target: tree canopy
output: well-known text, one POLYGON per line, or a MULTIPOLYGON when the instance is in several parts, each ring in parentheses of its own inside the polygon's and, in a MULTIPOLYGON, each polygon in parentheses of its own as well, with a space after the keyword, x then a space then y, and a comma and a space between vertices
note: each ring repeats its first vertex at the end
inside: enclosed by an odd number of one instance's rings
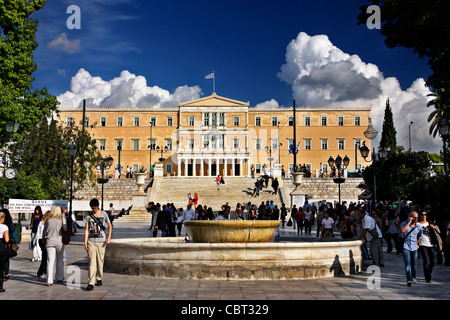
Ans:
POLYGON ((34 79, 32 75, 37 68, 37 64, 33 60, 33 54, 38 45, 35 39, 38 23, 37 19, 31 19, 30 15, 42 8, 46 1, 42 0, 31 1, 27 0, 0 0, 0 107, 0 147, 12 139, 5 131, 5 124, 7 120, 15 120, 21 123, 19 130, 15 135, 16 140, 20 137, 22 133, 30 130, 43 118, 51 116, 52 112, 57 111, 58 100, 48 93, 47 89, 33 89, 32 83, 34 79))

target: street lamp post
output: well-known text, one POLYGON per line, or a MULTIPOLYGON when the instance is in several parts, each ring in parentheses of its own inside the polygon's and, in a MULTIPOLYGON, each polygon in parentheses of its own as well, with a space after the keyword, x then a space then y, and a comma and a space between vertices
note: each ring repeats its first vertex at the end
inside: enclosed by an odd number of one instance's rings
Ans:
POLYGON ((155 150, 159 153, 161 154, 160 158, 158 160, 160 161, 161 165, 165 159, 163 156, 163 154, 167 152, 168 151, 168 147, 167 146, 163 147, 165 148, 157 146, 155 150))
MULTIPOLYGON (((373 152, 371 161, 366 159, 368 157, 370 153, 370 149, 365 145, 365 142, 363 142, 363 146, 360 149, 360 151, 361 155, 366 162, 372 162, 376 160, 376 156, 373 152)), ((382 161, 386 159, 389 153, 390 149, 385 147, 380 147, 378 153, 378 158, 382 161)), ((377 198, 376 189, 376 176, 375 167, 373 171, 374 183, 374 201, 376 204, 377 198)))
POLYGON ((151 178, 152 172, 151 168, 152 168, 151 154, 152 152, 152 130, 153 124, 151 120, 150 123, 150 132, 149 147, 148 145, 149 151, 149 171, 150 177, 148 178, 151 178))
POLYGON ((345 182, 345 178, 342 177, 342 173, 348 166, 350 162, 350 160, 346 155, 343 160, 339 155, 334 160, 331 156, 328 160, 328 165, 333 169, 337 171, 338 177, 333 179, 334 182, 338 184, 339 196, 339 204, 341 204, 341 184, 345 182))
POLYGON ((409 125, 409 152, 413 151, 412 150, 411 145, 411 125, 415 122, 411 121, 409 125))
POLYGON ((444 168, 444 173, 448 175, 448 162, 447 155, 448 141, 450 137, 450 122, 448 119, 444 118, 439 121, 438 125, 438 129, 441 136, 443 140, 443 144, 444 168))
POLYGON ((72 143, 71 142, 68 149, 68 153, 71 159, 70 181, 70 206, 69 213, 67 219, 67 227, 69 234, 72 234, 72 229, 73 225, 72 216, 73 208, 72 204, 73 194, 73 175, 74 159, 76 155, 77 149, 76 145, 72 143))
MULTIPOLYGON (((274 159, 271 154, 272 154, 272 146, 268 147, 267 145, 265 148, 266 153, 267 152, 269 152, 269 156, 268 161, 270 162, 269 166, 270 165, 269 173, 271 174, 269 174, 271 177, 272 168, 271 163, 274 159)), ((275 146, 274 151, 278 150, 277 149, 275 146)))
POLYGON ((110 180, 109 179, 104 177, 104 172, 108 170, 113 164, 114 160, 111 156, 98 160, 97 167, 100 171, 101 169, 102 177, 103 178, 100 178, 96 181, 102 185, 102 191, 101 206, 101 210, 103 210, 104 206, 103 207, 104 199, 104 184, 108 182, 110 180))

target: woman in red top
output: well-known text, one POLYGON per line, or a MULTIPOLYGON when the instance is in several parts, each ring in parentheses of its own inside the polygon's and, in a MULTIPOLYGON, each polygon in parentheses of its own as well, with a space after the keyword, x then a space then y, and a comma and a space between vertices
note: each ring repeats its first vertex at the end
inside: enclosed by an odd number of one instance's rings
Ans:
POLYGON ((195 206, 197 206, 198 200, 198 196, 195 192, 193 200, 195 206))

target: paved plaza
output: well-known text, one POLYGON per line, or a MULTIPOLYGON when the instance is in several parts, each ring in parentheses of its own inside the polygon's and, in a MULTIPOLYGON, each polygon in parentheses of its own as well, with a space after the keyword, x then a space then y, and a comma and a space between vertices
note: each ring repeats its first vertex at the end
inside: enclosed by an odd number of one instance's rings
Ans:
MULTIPOLYGON (((184 300, 188 306, 188 301, 203 300, 213 301, 242 300, 264 301, 317 300, 440 300, 450 299, 450 267, 436 265, 431 283, 426 283, 422 272, 422 260, 419 259, 417 283, 410 287, 406 286, 406 281, 402 256, 384 252, 385 260, 385 267, 381 268, 381 275, 379 283, 374 273, 368 272, 366 263, 360 274, 322 279, 258 281, 194 280, 168 279, 157 279, 145 276, 134 276, 110 273, 104 275, 103 286, 97 287, 92 291, 86 291, 88 262, 83 243, 83 229, 72 238, 71 243, 66 247, 67 259, 65 263, 67 283, 55 284, 50 287, 46 287, 46 278, 37 278, 36 273, 39 266, 39 262, 31 262, 31 252, 27 250, 28 244, 20 244, 20 255, 10 260, 10 280, 5 283, 6 292, 0 294, 0 300, 184 300), (81 280, 81 285, 69 279, 75 279, 78 273, 81 280)), ((148 224, 136 224, 114 221, 113 238, 142 238, 151 237, 148 224)), ((291 228, 280 228, 282 236, 291 237, 297 233, 291 228)), ((311 235, 315 235, 314 229, 311 235)))

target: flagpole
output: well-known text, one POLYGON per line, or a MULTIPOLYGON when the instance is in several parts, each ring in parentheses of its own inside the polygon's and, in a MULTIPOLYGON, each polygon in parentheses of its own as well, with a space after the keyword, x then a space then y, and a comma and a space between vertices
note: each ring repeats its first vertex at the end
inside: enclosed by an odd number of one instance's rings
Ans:
POLYGON ((215 72, 213 69, 213 93, 215 93, 215 72))

